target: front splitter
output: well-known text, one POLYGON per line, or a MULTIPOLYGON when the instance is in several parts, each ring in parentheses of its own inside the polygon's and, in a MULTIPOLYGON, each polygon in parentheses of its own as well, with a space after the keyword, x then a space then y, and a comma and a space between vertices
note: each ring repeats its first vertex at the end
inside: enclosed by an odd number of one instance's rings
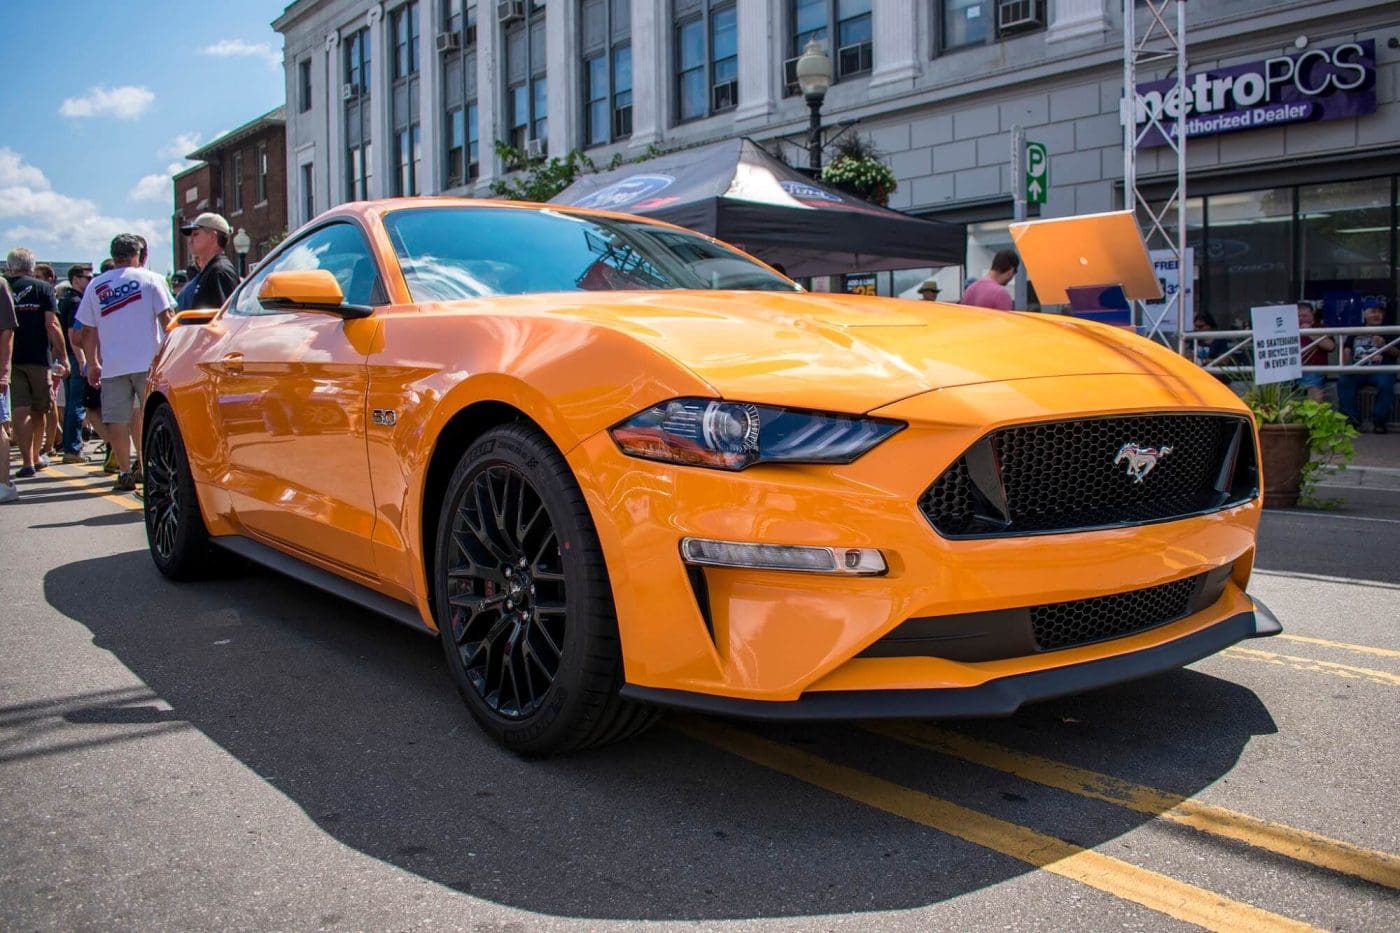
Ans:
POLYGON ((1175 669, 1216 653, 1244 639, 1278 634, 1283 629, 1271 611, 1253 596, 1254 611, 1238 613, 1207 628, 1156 647, 1129 654, 992 680, 973 687, 926 690, 812 691, 793 701, 763 701, 625 684, 619 692, 627 699, 690 711, 757 720, 798 721, 824 721, 901 718, 974 718, 1008 716, 1027 703, 1081 693, 1175 669))

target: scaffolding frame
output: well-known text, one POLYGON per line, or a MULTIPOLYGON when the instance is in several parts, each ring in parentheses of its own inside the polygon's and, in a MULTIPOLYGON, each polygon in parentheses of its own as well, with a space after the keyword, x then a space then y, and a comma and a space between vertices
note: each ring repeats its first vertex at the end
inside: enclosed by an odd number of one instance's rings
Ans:
POLYGON ((1178 287, 1167 299, 1161 317, 1149 322, 1144 300, 1131 301, 1133 325, 1147 328, 1147 338, 1172 346, 1162 327, 1173 315, 1176 321, 1175 351, 1186 354, 1185 294, 1195 270, 1185 269, 1187 226, 1186 211, 1187 77, 1185 0, 1123 0, 1124 64, 1124 91, 1121 117, 1124 145, 1124 192, 1127 209, 1147 213, 1144 236, 1148 249, 1171 249, 1177 261, 1178 287), (1137 183, 1137 146, 1153 129, 1161 133, 1176 156, 1176 182, 1174 190, 1158 212, 1153 210, 1137 183), (1151 71, 1170 61, 1176 84, 1164 94, 1164 105, 1155 111, 1148 109, 1148 118, 1139 132, 1136 118, 1138 70, 1151 71), (1137 37, 1137 8, 1147 13, 1147 25, 1141 37, 1137 37), (1174 99, 1178 115, 1174 120, 1168 119, 1166 101, 1174 99))

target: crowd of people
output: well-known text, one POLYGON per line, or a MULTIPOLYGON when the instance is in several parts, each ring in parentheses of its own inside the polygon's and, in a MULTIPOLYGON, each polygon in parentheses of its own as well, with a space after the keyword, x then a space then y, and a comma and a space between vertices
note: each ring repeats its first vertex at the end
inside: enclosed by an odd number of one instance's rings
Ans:
POLYGON ((91 265, 77 264, 68 269, 66 282, 59 283, 52 267, 35 261, 32 250, 20 247, 9 251, 0 285, 0 504, 17 500, 21 493, 15 481, 36 476, 56 459, 63 463, 86 463, 85 442, 101 442, 105 472, 115 474, 114 491, 131 492, 141 483, 141 417, 146 397, 146 374, 175 310, 220 307, 240 280, 225 252, 233 230, 219 214, 205 213, 183 227, 196 263, 176 298, 164 277, 146 267, 149 257, 146 239, 129 232, 114 237, 95 277, 91 265), (17 448, 20 463, 12 478, 11 444, 17 448))
MULTIPOLYGON (((1336 379, 1337 406, 1354 428, 1360 429, 1368 419, 1375 434, 1387 434, 1397 379, 1395 372, 1365 371, 1366 367, 1394 366, 1400 363, 1400 346, 1394 345, 1396 338, 1380 333, 1345 335, 1340 340, 1330 335, 1300 335, 1301 366, 1312 367, 1334 364, 1359 367, 1357 371, 1339 374, 1336 379), (1363 418, 1360 402, 1361 391, 1369 386, 1377 390, 1367 419, 1363 418)), ((1249 350, 1223 338, 1195 339, 1195 357, 1200 364, 1228 367, 1248 367, 1252 365, 1249 350)), ((1316 372, 1305 372, 1293 387, 1315 401, 1326 400, 1327 375, 1316 372)), ((1296 304, 1299 331, 1321 327, 1317 310, 1308 300, 1296 304)), ((1362 326, 1379 328, 1384 325, 1385 310, 1378 302, 1364 306, 1362 326)), ((1196 335, 1207 334, 1218 329, 1214 318, 1204 311, 1194 315, 1193 329, 1196 335)), ((1228 383, 1228 378, 1222 374, 1220 378, 1228 383)))

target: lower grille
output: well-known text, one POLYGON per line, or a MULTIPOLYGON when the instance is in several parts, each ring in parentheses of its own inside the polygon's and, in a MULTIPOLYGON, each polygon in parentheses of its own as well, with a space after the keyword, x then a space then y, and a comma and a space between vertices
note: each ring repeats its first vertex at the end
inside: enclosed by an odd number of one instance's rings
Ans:
POLYGON ((1221 598, 1233 567, 1228 563, 1209 571, 1165 584, 1091 598, 980 612, 909 618, 860 653, 861 658, 930 657, 956 661, 975 662, 1023 657, 1131 635, 1179 620, 1215 604, 1221 598))
POLYGON ((1191 611, 1192 598, 1204 574, 1158 586, 1100 597, 1033 607, 1031 613, 1032 628, 1037 648, 1042 651, 1055 650, 1128 635, 1180 619, 1191 611))

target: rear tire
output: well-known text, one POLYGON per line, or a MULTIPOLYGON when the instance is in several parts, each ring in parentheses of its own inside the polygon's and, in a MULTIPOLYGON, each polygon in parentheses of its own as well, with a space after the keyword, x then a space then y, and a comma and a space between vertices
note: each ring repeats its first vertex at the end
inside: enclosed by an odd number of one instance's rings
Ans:
POLYGON ((501 745, 523 755, 541 756, 569 752, 626 738, 648 728, 659 714, 652 708, 620 698, 623 670, 612 594, 606 564, 583 495, 564 458, 541 431, 531 425, 511 424, 488 430, 466 451, 449 482, 439 516, 434 585, 436 617, 450 672, 468 708, 484 730, 501 745))
POLYGON ((142 448, 144 514, 149 550, 158 569, 167 577, 177 580, 196 579, 207 575, 214 568, 214 554, 200 508, 181 433, 170 405, 163 402, 147 420, 142 448))

